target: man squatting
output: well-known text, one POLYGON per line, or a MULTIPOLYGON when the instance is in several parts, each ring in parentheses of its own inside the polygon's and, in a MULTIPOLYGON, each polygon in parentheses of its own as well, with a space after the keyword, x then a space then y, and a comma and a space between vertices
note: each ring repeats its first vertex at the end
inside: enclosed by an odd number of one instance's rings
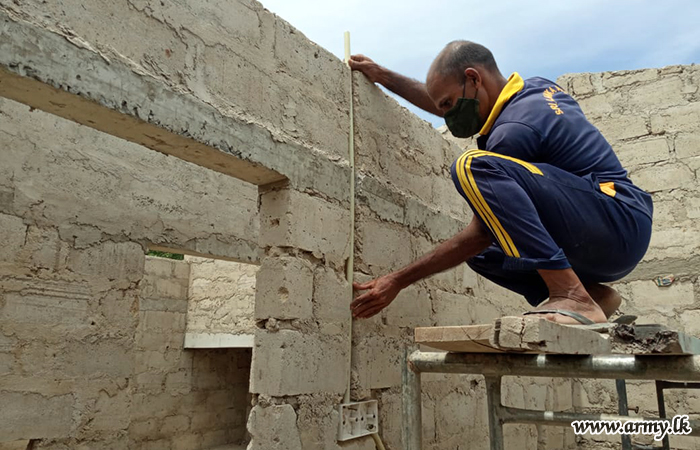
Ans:
POLYGON ((568 324, 605 322, 618 309, 621 299, 615 290, 600 283, 616 281, 631 272, 645 254, 650 240, 653 208, 651 196, 633 184, 606 139, 586 118, 577 102, 552 81, 537 77, 524 80, 515 72, 507 80, 500 72, 491 52, 482 45, 466 41, 453 41, 444 48, 431 65, 425 84, 388 70, 362 55, 354 55, 349 62, 351 67, 422 109, 442 117, 455 137, 464 138, 478 133, 478 149, 467 151, 452 164, 451 172, 455 187, 474 212, 474 218, 465 229, 410 265, 366 283, 353 285, 356 290, 363 291, 351 304, 353 315, 359 318, 372 317, 390 304, 402 289, 424 278, 465 262, 476 272, 497 284, 522 295, 535 309, 525 314, 540 314, 548 320, 568 324))

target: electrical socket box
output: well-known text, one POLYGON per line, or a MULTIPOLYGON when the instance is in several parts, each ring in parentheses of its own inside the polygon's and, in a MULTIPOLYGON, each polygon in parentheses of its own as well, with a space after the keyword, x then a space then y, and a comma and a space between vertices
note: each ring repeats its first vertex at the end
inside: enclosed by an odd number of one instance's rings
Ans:
POLYGON ((345 441, 373 434, 378 432, 378 403, 376 400, 340 404, 340 417, 338 441, 345 441))

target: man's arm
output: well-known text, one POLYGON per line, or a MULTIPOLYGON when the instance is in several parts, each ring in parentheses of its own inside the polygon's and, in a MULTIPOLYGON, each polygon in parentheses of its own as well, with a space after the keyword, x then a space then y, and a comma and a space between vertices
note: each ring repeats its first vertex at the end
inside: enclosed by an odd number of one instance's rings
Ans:
POLYGON ((437 109, 433 101, 428 94, 427 89, 425 84, 413 79, 406 77, 377 64, 369 58, 363 55, 352 55, 349 64, 352 69, 360 71, 367 76, 370 81, 381 84, 388 89, 418 107, 439 117, 443 117, 443 113, 437 109))
POLYGON ((402 289, 424 278, 456 266, 487 248, 491 243, 491 236, 480 221, 475 216, 465 229, 453 237, 441 244, 432 251, 411 264, 396 272, 381 277, 364 284, 355 283, 353 287, 357 290, 367 290, 369 291, 357 297, 351 304, 353 315, 358 318, 368 318, 373 316, 390 304, 402 289))

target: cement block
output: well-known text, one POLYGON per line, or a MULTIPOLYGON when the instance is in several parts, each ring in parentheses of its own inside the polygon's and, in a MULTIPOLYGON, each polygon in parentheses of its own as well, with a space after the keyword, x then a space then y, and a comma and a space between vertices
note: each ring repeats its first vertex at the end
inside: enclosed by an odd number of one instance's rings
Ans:
POLYGON ((643 69, 645 70, 627 71, 621 71, 609 72, 602 74, 602 87, 606 90, 610 90, 625 86, 653 81, 657 79, 659 75, 659 69, 643 69))
POLYGON ((393 387, 401 384, 401 360, 405 343, 397 339, 376 334, 367 336, 353 346, 353 370, 357 372, 359 386, 364 389, 380 389, 393 387))
POLYGON ((677 282, 668 287, 657 287, 653 281, 638 281, 629 283, 631 293, 630 302, 634 307, 640 310, 653 310, 661 312, 669 312, 675 308, 687 306, 694 303, 694 287, 692 283, 688 282, 677 282))
POLYGON ((314 272, 313 301, 313 313, 315 318, 323 322, 349 322, 351 318, 350 304, 352 300, 352 292, 348 283, 343 274, 327 267, 317 267, 314 272))
POLYGON ((320 402, 316 399, 310 398, 301 401, 297 407, 297 424, 300 434, 301 445, 304 450, 337 450, 344 449, 347 443, 343 443, 341 448, 337 439, 339 424, 339 418, 338 407, 328 402, 320 402))
POLYGON ((430 326, 431 302, 428 292, 414 285, 406 288, 401 291, 394 300, 385 310, 387 324, 402 327, 430 326))
POLYGON ((666 161, 670 159, 670 151, 667 139, 664 137, 656 137, 654 138, 620 143, 615 146, 615 151, 623 166, 629 169, 633 166, 644 164, 666 161))
POLYGON ((605 117, 618 110, 619 110, 623 101, 622 99, 622 95, 618 93, 607 93, 605 94, 595 95, 579 100, 578 102, 581 108, 588 118, 593 118, 605 117))
POLYGON ((632 87, 629 91, 628 96, 629 107, 633 111, 655 111, 686 104, 688 103, 683 94, 684 84, 680 77, 674 76, 669 77, 662 77, 654 82, 632 87))
POLYGON ((700 121, 700 102, 696 102, 685 105, 671 107, 651 116, 650 120, 652 133, 657 134, 675 132, 697 132, 700 121))
POLYGON ((378 271, 396 270, 411 262, 413 258, 411 247, 411 242, 410 235, 405 228, 377 221, 370 219, 358 221, 357 235, 362 244, 360 256, 362 263, 376 267, 378 271))
POLYGON ((256 333, 251 372, 251 393, 277 396, 316 393, 330 393, 343 394, 348 383, 348 346, 347 337, 306 334, 289 330, 282 330, 273 333, 261 330, 256 333))
POLYGON ((266 407, 256 406, 253 407, 249 416, 247 428, 252 437, 251 442, 248 447, 249 450, 301 450, 300 431, 296 424, 297 416, 292 405, 279 405, 266 407))
POLYGON ((4 441, 11 441, 23 439, 56 439, 68 437, 71 432, 73 425, 74 399, 72 395, 45 396, 38 393, 26 393, 2 391, 0 395, 0 402, 3 406, 0 410, 0 435, 4 441))
POLYGON ((145 257, 143 249, 140 245, 132 242, 114 242, 108 241, 99 245, 93 246, 81 251, 75 250, 70 253, 68 260, 69 268, 74 272, 87 275, 100 276, 111 280, 129 283, 140 280, 143 276, 145 257))
POLYGON ((312 252, 316 255, 325 256, 337 266, 342 267, 349 251, 349 240, 350 226, 348 210, 320 198, 305 194, 289 189, 280 189, 261 194, 260 221, 261 219, 260 246, 295 247, 312 252))
POLYGON ((0 242, 3 242, 3 251, 0 255, 0 262, 8 262, 15 261, 24 243, 27 231, 27 227, 21 218, 5 214, 0 214, 0 242))
POLYGON ((257 285, 255 301, 255 319, 262 319, 272 318, 279 319, 306 319, 312 317, 313 307, 312 301, 313 291, 313 276, 312 267, 309 262, 299 258, 283 256, 281 257, 269 257, 264 259, 257 274, 257 285))
POLYGON ((684 133, 680 133, 675 138, 674 142, 676 154, 677 157, 682 159, 700 156, 700 137, 698 134, 684 133))
POLYGON ((689 168, 683 165, 670 163, 647 168, 636 171, 629 176, 639 187, 651 193, 681 188, 691 185, 694 181, 694 174, 689 168))
POLYGON ((599 129, 603 135, 607 139, 614 145, 614 141, 645 136, 649 134, 647 127, 647 123, 645 118, 638 116, 627 115, 623 116, 610 117, 605 120, 596 121, 595 124, 599 129))

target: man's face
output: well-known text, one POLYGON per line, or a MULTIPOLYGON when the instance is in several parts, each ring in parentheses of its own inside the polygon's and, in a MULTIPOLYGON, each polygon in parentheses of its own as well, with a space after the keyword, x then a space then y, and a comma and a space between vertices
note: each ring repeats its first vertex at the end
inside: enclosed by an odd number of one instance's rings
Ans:
POLYGON ((434 72, 429 74, 426 83, 426 87, 429 95, 438 109, 444 114, 452 108, 460 97, 469 98, 476 98, 480 100, 480 109, 479 114, 481 123, 485 123, 485 119, 488 115, 487 106, 483 98, 486 93, 482 86, 482 81, 481 74, 475 69, 466 69, 464 77, 460 78, 442 76, 434 72))

